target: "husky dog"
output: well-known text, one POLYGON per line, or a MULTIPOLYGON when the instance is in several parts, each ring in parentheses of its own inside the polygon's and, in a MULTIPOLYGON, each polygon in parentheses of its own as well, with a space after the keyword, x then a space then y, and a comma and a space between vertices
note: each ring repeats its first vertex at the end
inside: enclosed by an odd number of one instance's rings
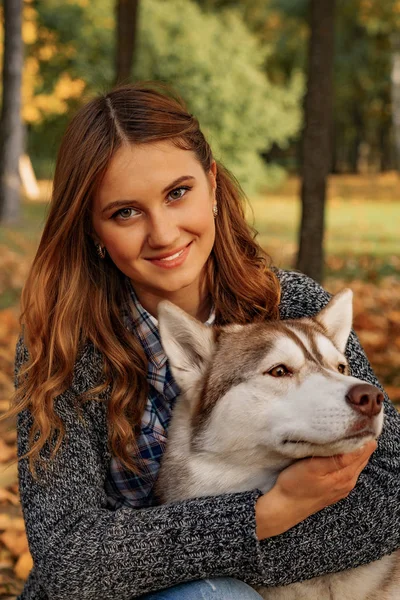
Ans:
MULTIPOLYGON (((209 495, 258 489, 265 493, 272 488, 280 472, 295 460, 311 456, 328 456, 350 452, 380 435, 383 423, 383 394, 375 387, 351 376, 344 353, 352 322, 352 290, 342 290, 316 317, 290 320, 210 328, 200 323, 169 302, 159 304, 159 326, 163 346, 169 359, 172 373, 182 392, 175 405, 168 434, 168 441, 155 491, 162 503, 209 495)), ((278 588, 256 588, 264 599, 275 600, 399 600, 400 556, 397 552, 376 562, 353 569, 278 588)))

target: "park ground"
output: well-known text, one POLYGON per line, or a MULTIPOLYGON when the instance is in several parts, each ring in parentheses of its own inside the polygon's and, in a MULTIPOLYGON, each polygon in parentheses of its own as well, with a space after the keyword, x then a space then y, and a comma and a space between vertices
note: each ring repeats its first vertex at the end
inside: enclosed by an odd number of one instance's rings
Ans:
MULTIPOLYGON (((393 401, 400 404, 400 178, 395 172, 382 175, 346 176, 333 176, 329 183, 326 228, 326 274, 324 286, 332 293, 349 286, 354 292, 354 327, 380 380, 393 401)), ((51 186, 50 182, 41 182, 41 197, 39 201, 24 203, 21 224, 11 228, 0 227, 0 414, 6 410, 13 390, 13 363, 15 344, 18 332, 19 296, 38 242, 43 225, 51 186)), ((18 497, 15 442, 16 438, 14 423, 3 420, 0 424, 0 598, 15 598, 21 589, 31 563, 27 545, 18 497)), ((293 268, 296 251, 297 229, 300 215, 298 178, 289 178, 282 188, 251 199, 254 224, 259 233, 259 240, 272 257, 274 263, 283 268, 293 268)))

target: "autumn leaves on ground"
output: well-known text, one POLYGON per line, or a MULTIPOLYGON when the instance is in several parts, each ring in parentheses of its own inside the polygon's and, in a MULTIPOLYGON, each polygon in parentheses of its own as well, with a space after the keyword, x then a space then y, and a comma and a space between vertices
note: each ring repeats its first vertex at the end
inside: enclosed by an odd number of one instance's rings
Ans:
MULTIPOLYGON (((398 190, 399 183, 397 175, 376 177, 368 180, 358 177, 340 177, 331 181, 327 229, 327 278, 324 285, 332 294, 345 287, 351 287, 354 293, 354 327, 380 380, 393 401, 400 404, 400 265, 399 255, 400 243, 397 237, 398 190), (383 225, 377 225, 377 219, 374 215, 379 214, 383 225)), ((13 365, 15 344, 19 329, 18 316, 18 303, 19 295, 35 250, 43 221, 44 209, 41 205, 25 206, 25 223, 11 230, 0 229, 0 414, 6 411, 13 389, 13 365)), ((0 421, 0 599, 13 598, 20 592, 31 565, 18 496, 17 479, 15 422, 0 421)), ((262 242, 280 266, 289 267, 293 264, 298 206, 296 199, 298 181, 291 180, 278 194, 274 193, 254 201, 255 222, 262 242)))

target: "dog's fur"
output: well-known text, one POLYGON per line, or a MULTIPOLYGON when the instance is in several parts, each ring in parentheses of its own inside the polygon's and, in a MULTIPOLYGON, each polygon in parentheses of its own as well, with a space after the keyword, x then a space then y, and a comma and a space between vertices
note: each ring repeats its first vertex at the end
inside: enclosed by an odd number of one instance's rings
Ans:
MULTIPOLYGON (((163 503, 201 496, 258 489, 265 493, 273 486, 280 472, 295 460, 310 456, 329 456, 353 451, 367 441, 379 437, 383 423, 383 408, 375 415, 360 414, 349 400, 350 389, 363 382, 350 376, 344 353, 352 322, 352 292, 344 289, 314 318, 210 328, 200 323, 169 302, 162 302, 159 307, 159 325, 163 347, 169 359, 172 372, 181 390, 181 394, 175 405, 169 430, 167 447, 156 486, 156 494, 163 503), (282 377, 282 370, 273 370, 279 365, 285 365, 290 372, 282 377)), ((375 562, 353 569, 278 588, 259 588, 258 593, 270 600, 398 600, 400 583, 399 552, 375 562)), ((379 405, 383 397, 377 389, 370 386, 377 395, 379 405)))

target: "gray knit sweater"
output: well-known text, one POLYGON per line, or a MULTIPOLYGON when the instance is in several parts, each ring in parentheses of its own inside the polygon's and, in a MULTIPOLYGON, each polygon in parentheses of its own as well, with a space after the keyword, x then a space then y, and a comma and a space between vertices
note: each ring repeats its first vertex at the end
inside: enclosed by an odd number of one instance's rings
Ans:
MULTIPOLYGON (((59 454, 46 475, 37 482, 31 477, 26 459, 19 462, 20 493, 30 548, 34 561, 34 568, 20 597, 24 600, 72 600, 129 600, 145 593, 195 579, 223 576, 232 576, 253 584, 277 586, 352 567, 378 559, 400 547, 400 416, 387 400, 385 405, 386 421, 378 448, 348 498, 310 517, 284 534, 258 542, 255 532, 255 502, 261 494, 260 490, 193 499, 153 508, 140 509, 124 508, 113 510, 108 506, 104 487, 110 456, 107 446, 106 402, 89 401, 84 405, 81 418, 77 417, 75 405, 79 395, 98 383, 102 363, 100 354, 89 343, 78 360, 71 388, 56 399, 56 407, 66 426, 67 436, 59 454)), ((329 295, 315 282, 297 273, 279 272, 282 288, 281 315, 283 319, 314 315, 328 302, 329 295)), ((352 375, 379 386, 356 337, 352 334, 347 351, 352 375)), ((27 451, 31 417, 25 410, 18 418, 19 456, 27 451)), ((27 357, 26 349, 21 341, 17 349, 16 370, 27 357)))

